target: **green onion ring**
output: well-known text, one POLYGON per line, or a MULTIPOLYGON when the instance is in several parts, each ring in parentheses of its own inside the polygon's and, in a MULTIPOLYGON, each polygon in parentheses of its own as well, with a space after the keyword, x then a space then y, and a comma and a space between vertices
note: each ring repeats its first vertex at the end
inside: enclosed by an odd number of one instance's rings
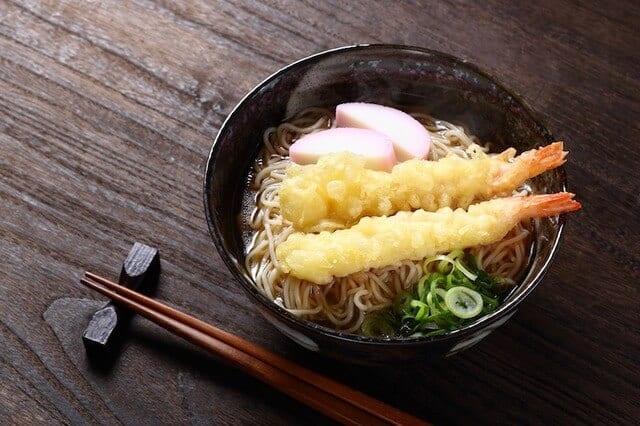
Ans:
POLYGON ((447 291, 445 298, 445 303, 453 315, 459 318, 466 319, 475 317, 482 311, 483 305, 483 300, 481 295, 476 291, 463 286, 457 286, 459 287, 454 287, 447 291))

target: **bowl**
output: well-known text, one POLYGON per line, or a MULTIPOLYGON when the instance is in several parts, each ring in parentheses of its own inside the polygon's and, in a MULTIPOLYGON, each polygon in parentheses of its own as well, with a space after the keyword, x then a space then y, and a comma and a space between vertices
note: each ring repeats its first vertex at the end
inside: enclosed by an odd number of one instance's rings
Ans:
MULTIPOLYGON (((498 149, 513 145, 519 152, 554 141, 551 135, 523 102, 494 78, 465 61, 446 54, 422 48, 397 45, 356 45, 333 49, 307 57, 281 69, 262 82, 241 100, 221 126, 210 152, 204 178, 204 205, 209 228, 214 243, 221 257, 257 310, 281 332, 307 349, 348 362, 363 364, 377 364, 393 362, 422 361, 452 355, 475 344, 514 315, 518 307, 541 281, 558 247, 564 220, 556 217, 537 220, 531 261, 521 282, 496 311, 464 327, 440 336, 390 339, 364 337, 340 332, 295 316, 261 294, 257 289, 244 265, 245 249, 239 223, 242 195, 251 166, 262 146, 262 133, 266 128, 277 124, 304 108, 312 106, 333 106, 340 103, 357 101, 401 105, 422 105, 438 118, 465 123, 473 134, 496 143, 498 149)), ((566 177, 562 167, 536 177, 532 183, 542 192, 564 192, 566 177)))

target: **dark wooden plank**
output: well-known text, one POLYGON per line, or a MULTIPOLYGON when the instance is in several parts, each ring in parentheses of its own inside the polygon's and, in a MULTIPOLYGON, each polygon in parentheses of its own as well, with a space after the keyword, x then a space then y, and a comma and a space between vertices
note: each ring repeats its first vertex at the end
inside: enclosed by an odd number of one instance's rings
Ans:
POLYGON ((637 326, 640 316, 640 217, 640 184, 637 118, 640 114, 640 7, 636 1, 592 2, 570 0, 527 3, 506 1, 384 2, 200 1, 142 0, 129 2, 98 1, 0 1, 0 342, 0 418, 13 423, 262 423, 327 422, 302 406, 237 373, 143 321, 136 320, 119 364, 110 374, 88 366, 79 337, 97 298, 76 283, 85 267, 115 279, 124 254, 136 239, 158 247, 164 259, 158 298, 417 415, 442 423, 635 423, 640 415, 640 332, 637 326), (570 219, 562 247, 546 279, 509 323, 471 351, 431 365, 372 369, 331 362, 294 346, 254 312, 211 245, 201 207, 201 171, 214 133, 239 99, 254 85, 285 64, 322 49, 359 42, 407 43, 441 50, 472 61, 521 94, 572 152, 567 167, 571 186, 585 207, 570 219), (142 395, 137 404, 130 395, 142 395))

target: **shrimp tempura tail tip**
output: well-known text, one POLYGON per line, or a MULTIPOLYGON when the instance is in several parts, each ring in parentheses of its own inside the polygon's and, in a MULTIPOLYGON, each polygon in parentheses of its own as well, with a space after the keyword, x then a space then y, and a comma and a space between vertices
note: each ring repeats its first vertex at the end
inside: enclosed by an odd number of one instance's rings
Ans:
POLYGON ((531 161, 530 177, 536 176, 546 171, 558 167, 566 162, 565 159, 569 152, 563 150, 564 146, 562 140, 529 152, 522 155, 522 160, 531 161))
POLYGON ((566 192, 559 193, 535 195, 521 198, 522 206, 520 213, 521 217, 526 218, 554 216, 560 214, 572 212, 580 209, 581 205, 578 201, 574 200, 575 194, 566 192))

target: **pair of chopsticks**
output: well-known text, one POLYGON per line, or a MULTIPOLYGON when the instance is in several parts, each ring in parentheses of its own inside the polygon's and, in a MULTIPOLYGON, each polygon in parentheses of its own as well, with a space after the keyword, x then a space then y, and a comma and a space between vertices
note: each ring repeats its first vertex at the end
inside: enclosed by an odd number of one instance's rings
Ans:
POLYGON ((344 424, 362 424, 366 425, 387 424, 423 424, 427 423, 371 397, 287 360, 247 341, 134 291, 91 273, 87 271, 80 283, 101 293, 120 305, 132 310, 173 333, 224 359, 233 366, 264 382, 325 415, 344 424))

